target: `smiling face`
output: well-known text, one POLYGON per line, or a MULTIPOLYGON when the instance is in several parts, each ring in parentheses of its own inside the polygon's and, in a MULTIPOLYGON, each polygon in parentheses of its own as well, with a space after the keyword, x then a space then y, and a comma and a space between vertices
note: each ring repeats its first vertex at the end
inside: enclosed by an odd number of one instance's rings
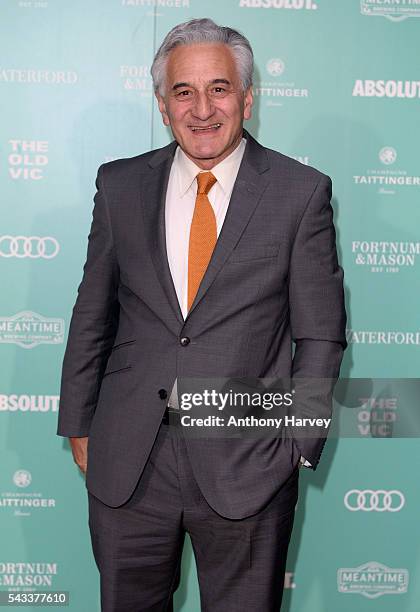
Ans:
POLYGON ((204 170, 209 170, 232 152, 241 141, 243 120, 250 118, 253 99, 251 87, 245 93, 242 89, 234 57, 228 46, 221 43, 204 43, 178 46, 169 53, 166 69, 165 95, 156 94, 164 124, 171 127, 175 139, 189 158, 204 170))

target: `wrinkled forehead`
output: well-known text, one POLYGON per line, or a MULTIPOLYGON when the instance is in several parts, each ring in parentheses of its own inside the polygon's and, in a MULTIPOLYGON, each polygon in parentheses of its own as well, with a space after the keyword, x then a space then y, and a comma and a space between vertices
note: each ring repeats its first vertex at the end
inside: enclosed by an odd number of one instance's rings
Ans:
POLYGON ((190 86, 196 88, 202 88, 216 82, 228 84, 236 87, 240 80, 235 59, 231 50, 227 45, 220 43, 204 43, 202 44, 180 45, 169 53, 166 69, 166 83, 168 90, 172 90, 175 86, 190 86))

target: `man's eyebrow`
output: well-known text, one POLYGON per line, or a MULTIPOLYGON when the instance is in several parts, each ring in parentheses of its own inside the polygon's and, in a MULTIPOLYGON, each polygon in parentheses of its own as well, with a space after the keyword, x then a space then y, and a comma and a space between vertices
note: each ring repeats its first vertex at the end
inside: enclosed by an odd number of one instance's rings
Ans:
MULTIPOLYGON (((217 78, 209 82, 209 84, 222 84, 231 85, 231 83, 228 79, 222 78, 217 78)), ((178 82, 173 85, 172 90, 174 91, 180 88, 185 87, 193 87, 190 83, 186 82, 178 82)))
POLYGON ((189 83, 185 82, 180 82, 173 85, 172 90, 175 90, 182 87, 189 87, 190 85, 189 83))
POLYGON ((231 83, 228 79, 223 78, 219 78, 211 81, 211 84, 216 84, 220 83, 228 85, 232 84, 231 83))

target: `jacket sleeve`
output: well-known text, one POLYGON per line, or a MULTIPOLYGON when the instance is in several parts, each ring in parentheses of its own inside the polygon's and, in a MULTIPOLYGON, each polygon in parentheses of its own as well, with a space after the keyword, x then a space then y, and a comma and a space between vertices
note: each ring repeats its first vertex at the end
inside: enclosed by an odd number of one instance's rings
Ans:
MULTIPOLYGON (((289 272, 289 300, 292 337, 295 347, 292 369, 292 376, 294 381, 296 404, 294 408, 295 415, 301 418, 310 417, 330 418, 332 410, 332 393, 335 382, 339 375, 343 352, 347 345, 345 333, 346 319, 343 282, 343 270, 338 264, 333 216, 333 211, 330 203, 332 192, 331 178, 322 175, 311 196, 300 220, 292 249, 289 272)), ((311 468, 316 469, 326 439, 327 431, 312 429, 314 437, 302 437, 303 430, 296 428, 300 435, 295 437, 295 441, 302 455, 312 464, 311 468)), ((308 436, 308 431, 303 435, 308 436)))
POLYGON ((78 289, 77 299, 73 309, 65 355, 63 360, 57 434, 68 437, 73 436, 80 437, 87 436, 95 410, 101 382, 107 360, 113 344, 117 328, 119 311, 118 292, 119 272, 114 248, 111 224, 104 187, 104 165, 101 165, 97 173, 92 223, 88 239, 87 257, 83 270, 83 277, 78 289))

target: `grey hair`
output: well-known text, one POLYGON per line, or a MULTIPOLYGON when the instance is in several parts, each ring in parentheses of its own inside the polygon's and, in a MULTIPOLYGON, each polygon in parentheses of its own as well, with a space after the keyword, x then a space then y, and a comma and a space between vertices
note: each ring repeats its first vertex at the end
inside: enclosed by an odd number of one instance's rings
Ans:
POLYGON ((212 20, 207 18, 193 19, 177 25, 166 35, 155 56, 150 70, 152 77, 154 90, 163 96, 167 62, 169 54, 176 46, 205 43, 222 43, 229 46, 235 59, 243 92, 252 85, 252 77, 254 65, 252 48, 246 37, 238 31, 228 27, 219 26, 212 20))

